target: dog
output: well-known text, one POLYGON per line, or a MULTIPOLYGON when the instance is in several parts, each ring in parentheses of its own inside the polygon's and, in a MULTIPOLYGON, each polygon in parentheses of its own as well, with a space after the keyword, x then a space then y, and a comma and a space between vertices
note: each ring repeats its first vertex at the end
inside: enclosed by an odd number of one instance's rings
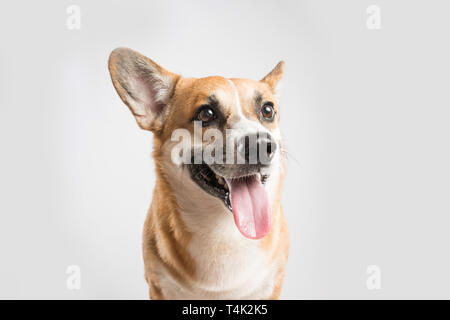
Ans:
POLYGON ((110 55, 108 65, 113 85, 123 102, 127 105, 141 129, 150 131, 154 134, 153 157, 155 162, 156 178, 152 201, 146 217, 143 233, 143 254, 146 280, 149 286, 149 299, 278 299, 282 288, 289 249, 289 233, 280 200, 285 172, 284 151, 279 126, 279 108, 276 98, 285 63, 282 61, 260 81, 216 76, 201 78, 186 78, 166 70, 150 59, 128 48, 116 48, 110 55), (207 151, 208 147, 217 145, 221 139, 223 146, 212 149, 216 162, 192 161, 192 155, 207 151), (184 150, 180 147, 180 139, 174 139, 174 132, 189 133, 191 146, 184 150), (222 139, 201 137, 208 129, 222 135, 222 139), (225 164, 219 156, 220 150, 233 154, 225 164), (256 152, 265 160, 250 161, 249 157, 256 152), (180 155, 180 159, 174 161, 174 155, 180 155))

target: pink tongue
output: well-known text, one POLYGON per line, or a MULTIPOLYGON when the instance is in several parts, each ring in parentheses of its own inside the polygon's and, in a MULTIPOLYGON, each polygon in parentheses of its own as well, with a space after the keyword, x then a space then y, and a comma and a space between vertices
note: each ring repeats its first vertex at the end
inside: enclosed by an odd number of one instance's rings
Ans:
POLYGON ((263 186, 260 181, 255 175, 244 179, 226 180, 230 189, 230 197, 235 223, 241 233, 246 237, 252 239, 259 239, 263 237, 269 232, 271 224, 270 217, 270 207, 267 194, 263 186))

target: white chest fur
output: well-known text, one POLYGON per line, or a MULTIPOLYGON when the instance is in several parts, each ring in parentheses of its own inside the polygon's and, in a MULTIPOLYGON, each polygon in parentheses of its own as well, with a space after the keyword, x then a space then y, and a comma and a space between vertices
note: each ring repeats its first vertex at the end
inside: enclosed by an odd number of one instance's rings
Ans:
MULTIPOLYGON (((180 215, 192 237, 187 249, 195 263, 196 281, 188 286, 182 286, 164 270, 158 270, 161 276, 160 283, 165 298, 172 299, 251 299, 268 298, 273 290, 275 276, 278 270, 278 265, 269 263, 267 255, 260 246, 260 240, 253 240, 245 238, 238 230, 234 222, 233 214, 227 209, 215 198, 206 194, 194 183, 186 178, 182 188, 174 188, 180 215)), ((178 172, 177 177, 181 177, 178 172)))
POLYGON ((171 299, 256 299, 269 297, 273 289, 277 265, 269 265, 267 257, 263 250, 259 247, 258 241, 246 239, 241 235, 234 224, 232 214, 228 212, 210 212, 210 218, 202 216, 208 212, 197 212, 197 217, 194 218, 185 212, 183 216, 188 229, 192 232, 192 238, 188 247, 188 251, 195 262, 196 270, 196 281, 188 286, 181 286, 167 273, 163 272, 163 277, 160 281, 164 296, 171 299))

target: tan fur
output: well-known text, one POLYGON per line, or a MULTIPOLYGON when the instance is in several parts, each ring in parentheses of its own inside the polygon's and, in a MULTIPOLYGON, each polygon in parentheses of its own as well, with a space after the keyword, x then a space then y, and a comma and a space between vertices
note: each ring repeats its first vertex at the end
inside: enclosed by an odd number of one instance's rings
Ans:
MULTIPOLYGON (((145 222, 143 234, 143 253, 145 269, 145 278, 149 286, 151 299, 170 299, 172 296, 165 296, 164 280, 168 277, 185 290, 193 290, 202 283, 198 271, 200 266, 196 264, 196 258, 191 255, 192 249, 190 245, 195 235, 188 230, 180 203, 176 198, 177 191, 173 187, 170 174, 167 168, 167 156, 165 146, 175 128, 183 128, 193 131, 192 124, 190 120, 198 106, 206 103, 206 99, 213 91, 220 95, 223 103, 229 106, 226 112, 227 125, 238 119, 236 115, 233 86, 223 77, 209 77, 200 79, 184 78, 166 71, 147 58, 136 53, 136 57, 147 63, 168 81, 170 101, 162 114, 155 116, 148 107, 136 107, 136 103, 127 92, 129 79, 121 79, 124 72, 132 70, 127 61, 123 62, 124 55, 134 55, 130 49, 118 49, 111 54, 109 66, 113 83, 123 101, 129 106, 140 127, 154 132, 154 146, 153 155, 156 166, 156 182, 151 205, 145 222)), ((251 245, 257 245, 266 257, 267 264, 260 266, 261 270, 268 268, 275 270, 273 285, 267 295, 259 297, 265 299, 278 299, 281 291, 289 249, 289 238, 287 226, 280 202, 284 176, 284 160, 281 160, 275 194, 273 198, 271 213, 272 226, 268 235, 259 240, 250 240, 242 238, 242 242, 246 241, 251 245)), ((256 122, 260 118, 250 103, 255 90, 275 103, 275 111, 280 112, 274 96, 276 86, 283 72, 284 63, 280 63, 273 71, 260 81, 244 79, 231 79, 237 89, 243 116, 256 122)), ((229 250, 226 240, 218 239, 213 253, 219 258, 229 250)), ((262 124, 270 131, 277 130, 278 120, 274 122, 262 124)))

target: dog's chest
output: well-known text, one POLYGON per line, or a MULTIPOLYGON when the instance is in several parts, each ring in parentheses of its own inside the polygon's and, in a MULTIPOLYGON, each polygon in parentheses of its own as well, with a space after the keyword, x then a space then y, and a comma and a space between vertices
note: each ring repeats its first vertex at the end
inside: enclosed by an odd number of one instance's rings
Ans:
POLYGON ((193 235, 187 250, 195 262, 196 270, 195 282, 189 286, 181 286, 171 279, 166 272, 164 278, 164 295, 169 298, 198 299, 255 299, 266 298, 270 296, 274 286, 274 281, 277 269, 275 264, 269 264, 268 257, 257 241, 244 238, 236 228, 231 215, 220 219, 204 219, 200 221, 188 221, 187 226, 193 230, 193 235))

